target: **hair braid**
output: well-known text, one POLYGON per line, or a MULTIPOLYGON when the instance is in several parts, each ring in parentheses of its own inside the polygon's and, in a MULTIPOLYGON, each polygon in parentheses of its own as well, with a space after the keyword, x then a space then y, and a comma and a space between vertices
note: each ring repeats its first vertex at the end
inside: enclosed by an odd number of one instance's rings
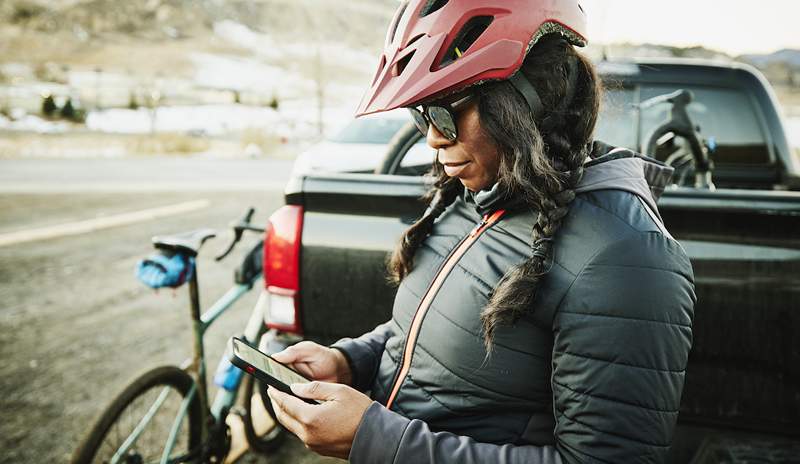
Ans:
POLYGON ((582 176, 583 168, 576 165, 572 171, 564 172, 566 181, 562 184, 560 191, 550 192, 549 196, 540 200, 538 218, 532 229, 531 238, 532 256, 506 273, 499 283, 488 304, 481 313, 481 318, 487 351, 491 352, 494 334, 499 325, 509 325, 515 323, 523 314, 532 309, 537 287, 539 283, 549 270, 552 257, 553 240, 564 219, 568 214, 570 205, 575 197, 575 189, 582 176))
MULTIPOLYGON (((491 353, 493 339, 498 326, 513 324, 533 308, 538 286, 552 264, 553 242, 576 196, 575 190, 583 175, 583 163, 588 155, 587 147, 595 121, 582 115, 586 100, 590 100, 590 109, 597 111, 596 89, 578 88, 576 92, 566 87, 562 92, 549 92, 550 96, 557 93, 562 97, 537 125, 544 144, 544 159, 549 161, 548 166, 538 172, 543 192, 529 204, 539 212, 531 233, 531 256, 522 263, 506 273, 498 284, 481 316, 487 353, 491 353), (563 98, 571 93, 571 99, 563 98)), ((586 62, 575 55, 565 54, 558 66, 564 74, 562 82, 575 82, 577 76, 570 76, 569 73, 587 73, 582 81, 594 83, 591 68, 587 67, 586 62), (582 68, 575 63, 568 63, 571 59, 583 64, 582 68)), ((532 76, 535 83, 537 76, 532 76)))
POLYGON ((396 283, 402 280, 411 270, 413 266, 413 257, 416 250, 432 231, 435 220, 444 212, 447 207, 453 203, 462 190, 461 185, 456 179, 451 179, 444 182, 437 182, 431 191, 427 192, 424 198, 428 203, 428 207, 423 216, 404 232, 400 240, 400 244, 394 250, 389 261, 390 279, 396 283))

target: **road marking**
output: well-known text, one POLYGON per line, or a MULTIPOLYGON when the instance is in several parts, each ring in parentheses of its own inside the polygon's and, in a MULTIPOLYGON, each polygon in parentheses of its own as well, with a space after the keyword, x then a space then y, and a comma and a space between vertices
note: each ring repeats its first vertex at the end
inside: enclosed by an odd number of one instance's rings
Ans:
POLYGON ((73 235, 78 235, 109 228, 127 225, 182 213, 186 213, 209 207, 210 201, 203 199, 133 212, 119 214, 88 220, 40 228, 24 230, 0 235, 0 247, 22 243, 49 239, 73 235))

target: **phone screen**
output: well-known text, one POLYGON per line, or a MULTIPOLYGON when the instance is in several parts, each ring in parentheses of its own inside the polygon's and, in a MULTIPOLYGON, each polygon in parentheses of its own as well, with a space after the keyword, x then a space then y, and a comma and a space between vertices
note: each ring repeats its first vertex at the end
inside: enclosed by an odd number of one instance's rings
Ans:
POLYGON ((272 359, 267 355, 252 347, 236 339, 233 339, 233 345, 236 355, 244 361, 259 370, 277 379, 287 385, 294 383, 309 383, 310 381, 296 372, 272 359))

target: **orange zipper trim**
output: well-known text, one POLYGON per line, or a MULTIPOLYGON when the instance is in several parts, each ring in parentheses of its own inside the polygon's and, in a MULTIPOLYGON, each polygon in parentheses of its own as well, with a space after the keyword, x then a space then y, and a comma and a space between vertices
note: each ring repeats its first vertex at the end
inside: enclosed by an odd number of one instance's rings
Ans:
POLYGON ((484 216, 482 221, 465 237, 443 263, 423 297, 414 315, 405 344, 401 361, 401 366, 386 404, 387 409, 390 409, 409 371, 414 350, 423 320, 433 300, 449 274, 468 249, 479 237, 483 232, 497 222, 504 214, 506 210, 497 210, 493 214, 484 216))

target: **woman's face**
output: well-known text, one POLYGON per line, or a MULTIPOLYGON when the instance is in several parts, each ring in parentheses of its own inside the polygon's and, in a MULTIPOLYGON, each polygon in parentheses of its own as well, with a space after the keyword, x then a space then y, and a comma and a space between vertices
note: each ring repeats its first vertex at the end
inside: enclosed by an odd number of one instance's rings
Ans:
POLYGON ((456 119, 458 138, 452 143, 435 128, 433 124, 429 124, 427 135, 427 144, 437 150, 437 160, 443 165, 445 173, 451 177, 457 177, 464 186, 474 192, 490 188, 496 182, 500 161, 500 154, 498 148, 480 125, 480 121, 477 101, 472 101, 456 115, 456 119))

